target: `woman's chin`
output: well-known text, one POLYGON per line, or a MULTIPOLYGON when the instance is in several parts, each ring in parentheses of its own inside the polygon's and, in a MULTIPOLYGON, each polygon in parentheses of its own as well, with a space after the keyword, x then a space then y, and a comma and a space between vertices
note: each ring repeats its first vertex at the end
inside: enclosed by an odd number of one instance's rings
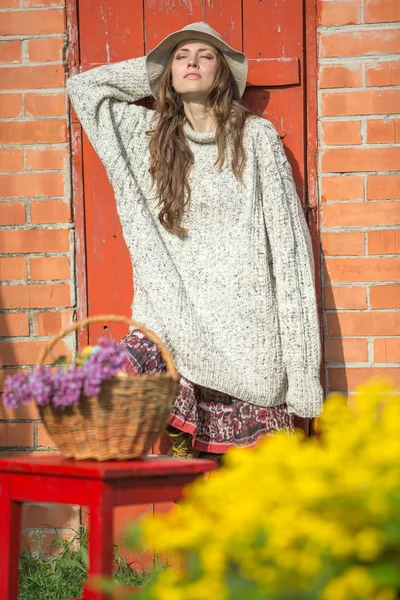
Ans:
POLYGON ((190 101, 199 101, 203 100, 207 95, 209 90, 202 88, 199 86, 185 86, 185 88, 180 91, 176 90, 181 96, 183 100, 190 101))

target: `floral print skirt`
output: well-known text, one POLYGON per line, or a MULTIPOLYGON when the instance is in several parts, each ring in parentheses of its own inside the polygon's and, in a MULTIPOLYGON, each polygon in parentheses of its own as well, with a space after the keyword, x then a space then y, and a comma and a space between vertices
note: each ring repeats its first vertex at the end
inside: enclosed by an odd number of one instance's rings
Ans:
MULTIPOLYGON (((173 427, 192 435, 192 446, 202 452, 222 454, 234 447, 245 447, 254 445, 261 437, 274 434, 278 430, 294 431, 294 417, 287 412, 286 404, 270 407, 262 407, 245 402, 224 393, 197 385, 181 377, 176 398, 168 422, 173 427)), ((165 364, 156 345, 138 329, 134 329, 118 343, 126 347, 129 357, 126 362, 125 368, 128 373, 155 373, 165 371, 165 364)))

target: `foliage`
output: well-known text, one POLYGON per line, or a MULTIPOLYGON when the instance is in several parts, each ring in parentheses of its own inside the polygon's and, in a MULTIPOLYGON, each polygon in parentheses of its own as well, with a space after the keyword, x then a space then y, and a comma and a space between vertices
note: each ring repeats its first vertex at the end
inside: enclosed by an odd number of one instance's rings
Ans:
POLYGON ((97 346, 87 346, 77 356, 73 365, 69 367, 66 363, 66 357, 60 357, 54 364, 63 367, 55 369, 51 369, 42 365, 37 366, 32 372, 19 372, 12 376, 7 376, 5 380, 5 389, 3 397, 3 401, 6 408, 16 408, 21 404, 27 404, 34 398, 38 406, 45 406, 51 403, 57 408, 64 408, 78 403, 82 394, 89 397, 97 395, 100 391, 103 382, 111 380, 115 375, 125 375, 121 370, 127 357, 125 348, 106 338, 100 338, 97 346))
POLYGON ((300 431, 292 436, 282 433, 263 440, 255 449, 236 449, 227 455, 227 464, 206 481, 198 479, 188 490, 186 498, 170 513, 146 520, 142 532, 146 545, 152 545, 159 551, 175 552, 179 559, 177 568, 164 570, 147 590, 133 597, 137 600, 202 600, 206 597, 223 600, 394 600, 400 596, 400 399, 387 382, 372 381, 362 387, 349 408, 345 397, 338 395, 329 396, 319 424, 320 439, 306 438, 300 431))
MULTIPOLYGON (((87 575, 88 558, 87 549, 87 530, 82 528, 71 539, 66 540, 57 536, 52 545, 52 552, 48 554, 43 552, 40 545, 40 537, 38 537, 38 551, 33 553, 28 549, 22 554, 20 562, 20 583, 19 600, 58 600, 62 598, 80 598, 82 594, 82 587, 87 575)), ((120 584, 140 587, 147 584, 152 579, 152 574, 144 571, 137 572, 118 554, 118 550, 116 546, 114 556, 114 580, 120 584)))

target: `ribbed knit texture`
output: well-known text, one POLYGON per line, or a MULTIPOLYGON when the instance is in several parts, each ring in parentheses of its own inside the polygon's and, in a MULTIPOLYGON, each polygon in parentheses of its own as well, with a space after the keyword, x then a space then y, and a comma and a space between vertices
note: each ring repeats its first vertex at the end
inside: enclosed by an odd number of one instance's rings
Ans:
POLYGON ((220 172, 213 166, 218 156, 214 132, 197 132, 186 122, 185 134, 195 158, 189 177, 192 193, 182 224, 189 232, 185 238, 167 232, 158 221, 159 210, 149 172, 149 137, 145 133, 151 126, 156 112, 132 103, 150 94, 145 67, 145 57, 97 68, 69 79, 67 88, 76 112, 89 139, 103 162, 114 190, 124 237, 130 253, 134 273, 135 289, 132 316, 156 332, 172 352, 178 371, 190 381, 261 406, 271 406, 287 402, 289 412, 305 417, 317 416, 321 410, 323 395, 319 380, 321 354, 312 251, 309 232, 294 185, 291 170, 277 132, 269 121, 257 117, 248 120, 244 133, 244 145, 247 155, 247 163, 242 183, 233 176, 229 157, 220 172))

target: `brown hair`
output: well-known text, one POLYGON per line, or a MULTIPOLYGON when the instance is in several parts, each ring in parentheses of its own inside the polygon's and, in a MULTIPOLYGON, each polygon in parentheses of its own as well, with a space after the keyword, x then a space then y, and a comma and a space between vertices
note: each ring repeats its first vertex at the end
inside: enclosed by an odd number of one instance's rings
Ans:
MULTIPOLYGON (((180 225, 185 207, 190 200, 191 192, 188 180, 188 174, 195 158, 187 143, 183 129, 186 119, 181 97, 172 87, 171 78, 172 62, 175 52, 175 48, 171 53, 169 62, 159 81, 155 109, 159 116, 155 128, 147 133, 152 136, 149 143, 150 159, 150 172, 153 184, 156 183, 158 201, 161 208, 159 219, 165 229, 171 233, 184 234, 187 230, 180 225)), ((246 163, 246 155, 243 144, 243 132, 247 118, 254 114, 238 100, 234 98, 234 78, 222 53, 215 47, 217 58, 217 70, 214 82, 206 99, 206 108, 212 113, 216 123, 216 140, 218 151, 218 157, 215 165, 220 171, 225 161, 227 143, 232 148, 232 172, 241 181, 246 163)))

